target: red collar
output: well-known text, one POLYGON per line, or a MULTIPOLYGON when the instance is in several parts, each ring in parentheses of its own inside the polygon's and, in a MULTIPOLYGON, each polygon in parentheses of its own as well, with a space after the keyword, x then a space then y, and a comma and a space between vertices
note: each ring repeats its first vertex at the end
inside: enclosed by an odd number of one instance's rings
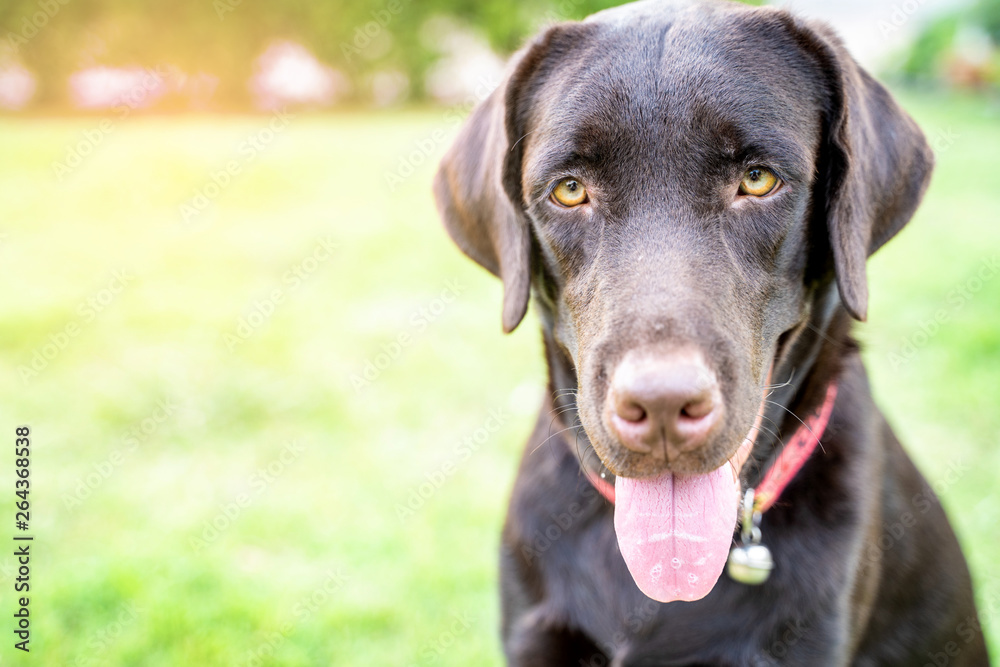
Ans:
MULTIPOLYGON (((820 442, 831 417, 837 394, 837 382, 831 382, 828 386, 824 401, 819 410, 806 418, 788 441, 783 446, 779 454, 755 490, 754 499, 754 509, 761 513, 768 510, 806 462, 820 442)), ((584 468, 587 477, 596 490, 611 503, 615 503, 615 490, 614 485, 601 477, 592 469, 584 468)))

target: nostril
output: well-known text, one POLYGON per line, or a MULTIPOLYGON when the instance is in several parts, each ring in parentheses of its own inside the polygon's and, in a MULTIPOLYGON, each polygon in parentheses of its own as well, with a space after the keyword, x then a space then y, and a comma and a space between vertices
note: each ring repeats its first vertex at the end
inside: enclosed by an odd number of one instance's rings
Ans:
POLYGON ((711 396, 691 401, 684 404, 674 421, 672 433, 676 439, 675 444, 682 451, 690 451, 702 445, 719 417, 716 401, 711 396))
POLYGON ((701 419, 709 415, 714 408, 714 402, 710 397, 689 402, 683 406, 680 412, 680 417, 695 420, 701 419))
POLYGON ((616 407, 616 412, 618 417, 626 421, 636 423, 641 422, 646 419, 647 415, 646 411, 642 406, 634 402, 627 401, 619 403, 616 407))

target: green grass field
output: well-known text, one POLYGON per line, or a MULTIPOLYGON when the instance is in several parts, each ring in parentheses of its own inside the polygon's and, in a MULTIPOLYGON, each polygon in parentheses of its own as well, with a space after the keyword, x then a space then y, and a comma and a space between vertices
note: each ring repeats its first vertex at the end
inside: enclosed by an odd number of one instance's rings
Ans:
MULTIPOLYGON (((140 118, 0 119, 0 290, 5 296, 0 328, 0 427, 12 445, 16 424, 32 426, 31 658, 12 648, 14 550, 0 557, 2 664, 75 665, 500 665, 496 560, 498 535, 521 446, 533 421, 544 380, 536 322, 531 318, 510 338, 500 334, 500 285, 454 249, 438 223, 428 188, 435 164, 457 127, 451 114, 433 111, 293 117, 269 138, 267 117, 140 118)), ((999 111, 981 100, 907 94, 903 99, 936 144, 940 164, 929 195, 912 225, 872 261, 870 321, 859 328, 878 399, 925 475, 940 488, 973 570, 995 660, 1000 660, 1000 314, 999 111), (976 272, 992 265, 994 277, 979 280, 976 272)), ((9 448, 2 464, 3 493, 13 494, 13 454, 9 448)))

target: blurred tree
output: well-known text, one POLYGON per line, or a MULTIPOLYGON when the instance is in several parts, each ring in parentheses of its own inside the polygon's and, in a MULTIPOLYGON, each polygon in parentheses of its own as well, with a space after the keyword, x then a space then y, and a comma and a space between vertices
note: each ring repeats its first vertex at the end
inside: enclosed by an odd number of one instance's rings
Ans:
POLYGON ((904 55, 900 70, 907 79, 918 81, 942 81, 959 86, 977 88, 1000 87, 1000 0, 977 0, 971 7, 944 15, 927 25, 904 55))
POLYGON ((302 43, 324 61, 344 72, 354 83, 355 99, 368 100, 371 75, 387 69, 404 73, 411 83, 411 96, 424 97, 424 75, 441 53, 426 29, 429 18, 445 16, 475 29, 501 56, 515 51, 527 36, 546 23, 579 18, 622 2, 611 0, 337 0, 179 0, 169 3, 128 0, 1 0, 0 5, 0 65, 13 58, 22 62, 39 76, 39 89, 35 103, 48 106, 67 102, 67 76, 78 69, 93 65, 158 67, 175 66, 190 74, 203 72, 217 76, 220 82, 212 103, 226 107, 245 107, 250 102, 247 84, 256 58, 272 40, 286 39, 302 43))

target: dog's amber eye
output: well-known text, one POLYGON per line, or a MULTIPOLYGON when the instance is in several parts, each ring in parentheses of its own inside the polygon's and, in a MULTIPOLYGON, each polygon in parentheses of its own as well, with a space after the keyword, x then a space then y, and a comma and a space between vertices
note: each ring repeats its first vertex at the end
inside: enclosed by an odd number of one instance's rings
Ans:
POLYGON ((770 193, 778 186, 780 182, 776 175, 770 171, 761 167, 754 167, 746 171, 741 182, 739 190, 740 194, 761 197, 770 193))
POLYGON ((588 194, 586 188, 577 180, 573 178, 566 178, 560 182, 552 192, 552 197, 556 203, 566 207, 575 207, 587 202, 588 198, 588 194))

